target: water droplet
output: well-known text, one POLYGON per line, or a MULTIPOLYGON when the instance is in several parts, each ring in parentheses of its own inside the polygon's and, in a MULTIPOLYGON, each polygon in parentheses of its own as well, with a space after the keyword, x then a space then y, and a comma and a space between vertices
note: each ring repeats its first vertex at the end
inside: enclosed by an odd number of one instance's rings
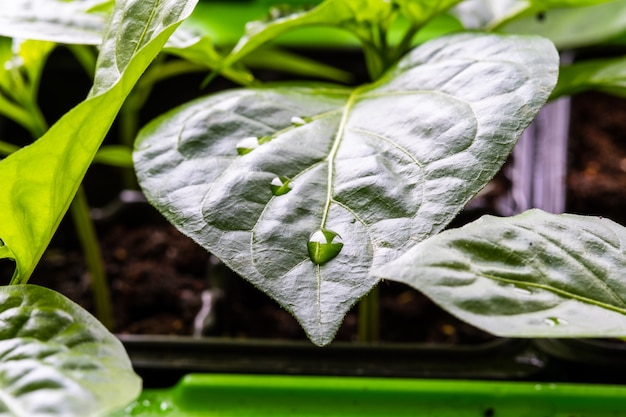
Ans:
POLYGON ((290 182, 292 181, 288 177, 278 176, 273 179, 270 184, 271 189, 272 193, 276 196, 280 196, 288 193, 292 188, 290 182))
POLYGON ((170 404, 164 401, 163 401, 160 403, 159 410, 164 412, 171 411, 175 408, 170 404))
POLYGON ((343 242, 341 236, 335 232, 327 229, 320 229, 312 233, 307 244, 308 252, 311 260, 316 264, 321 265, 335 258, 340 252, 343 246, 343 242))
POLYGON ((549 326, 567 325, 568 324, 566 320, 556 317, 549 317, 545 319, 544 318, 544 323, 549 326))
POLYGON ((151 399, 143 399, 137 400, 129 405, 124 409, 125 415, 130 416, 136 416, 148 414, 153 415, 165 415, 169 413, 174 410, 174 406, 170 403, 166 401, 159 401, 156 397, 151 399))
POLYGON ((258 137, 247 137, 238 142, 236 146, 237 151, 239 155, 244 155, 251 152, 255 149, 260 145, 258 137))
POLYGON ((510 287, 516 292, 520 294, 527 295, 532 295, 532 291, 524 287, 513 284, 511 284, 510 287))
POLYGON ((532 295, 532 291, 529 290, 525 288, 521 287, 515 286, 514 290, 519 293, 521 294, 528 295, 532 295))
POLYGON ((290 119, 291 123, 296 126, 301 126, 311 122, 312 120, 311 118, 307 117, 306 117, 295 116, 290 119))

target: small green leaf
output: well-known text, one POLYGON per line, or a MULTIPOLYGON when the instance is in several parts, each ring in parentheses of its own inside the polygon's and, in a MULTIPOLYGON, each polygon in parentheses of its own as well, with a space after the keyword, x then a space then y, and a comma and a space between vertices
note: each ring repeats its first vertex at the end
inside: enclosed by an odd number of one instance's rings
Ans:
POLYGON ((140 132, 134 157, 137 175, 149 201, 180 229, 279 302, 299 319, 311 339, 320 345, 330 342, 346 311, 379 281, 369 271, 399 256, 416 243, 440 231, 495 174, 505 160, 518 137, 538 112, 556 82, 558 55, 549 41, 533 37, 503 37, 496 35, 463 34, 436 39, 412 51, 377 83, 354 89, 318 84, 287 84, 227 91, 192 102, 157 119, 140 132), (338 252, 325 254, 307 245, 313 232, 328 229, 341 236, 343 245, 338 252), (290 178, 290 192, 276 196, 269 186, 276 176, 290 178))
POLYGON ((447 231, 420 243, 401 257, 375 272, 380 277, 405 283, 421 291, 449 312, 478 327, 500 336, 513 337, 626 337, 626 282, 623 278, 623 272, 626 268, 626 228, 607 219, 574 215, 553 215, 535 209, 510 218, 484 217, 462 228, 447 231))
MULTIPOLYGON (((214 70, 219 67, 222 62, 223 58, 214 47, 213 43, 209 37, 201 33, 196 33, 199 29, 188 29, 183 25, 176 30, 165 45, 164 51, 184 59, 197 65, 201 68, 214 70)), ((250 84, 255 78, 246 70, 239 68, 223 68, 222 75, 231 80, 240 84, 245 85, 250 84)))
POLYGON ((37 103, 39 86, 42 72, 48 57, 55 45, 51 42, 27 40, 21 42, 15 39, 0 37, 0 114, 5 116, 20 124, 29 131, 34 138, 41 136, 47 129, 47 123, 40 111, 37 103))
POLYGON ((10 417, 56 416, 71 417, 100 416, 124 406, 138 396, 141 391, 141 380, 133 371, 130 361, 122 345, 116 337, 108 332, 105 327, 79 306, 52 290, 32 285, 0 286, 0 317, 3 325, 0 331, 0 415, 10 417))

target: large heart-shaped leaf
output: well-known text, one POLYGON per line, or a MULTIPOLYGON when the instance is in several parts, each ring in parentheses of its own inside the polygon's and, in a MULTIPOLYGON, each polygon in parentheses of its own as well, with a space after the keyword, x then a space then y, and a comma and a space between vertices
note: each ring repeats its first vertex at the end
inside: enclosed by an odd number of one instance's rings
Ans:
POLYGON ((517 139, 545 101, 556 80, 558 57, 551 43, 537 37, 506 37, 482 34, 463 34, 437 39, 415 49, 377 83, 352 90, 333 86, 291 84, 229 91, 198 100, 157 119, 141 132, 134 158, 138 176, 149 200, 176 226, 274 298, 295 315, 315 344, 329 343, 347 310, 378 282, 369 272, 397 257, 414 244, 440 231, 496 173, 517 139))
POLYGON ((406 283, 420 290, 444 308, 467 322, 500 336, 519 337, 597 337, 626 336, 626 281, 623 274, 626 269, 626 228, 607 219, 574 215, 553 215, 535 209, 514 217, 502 218, 486 216, 462 228, 447 231, 419 244, 400 258, 375 273, 379 276, 406 283))
POLYGON ((31 285, 0 286, 0 318, 2 325, 0 332, 0 415, 10 417, 55 416, 98 416, 120 408, 138 396, 141 390, 141 380, 134 372, 122 344, 100 323, 80 307, 61 295, 51 290, 31 285))

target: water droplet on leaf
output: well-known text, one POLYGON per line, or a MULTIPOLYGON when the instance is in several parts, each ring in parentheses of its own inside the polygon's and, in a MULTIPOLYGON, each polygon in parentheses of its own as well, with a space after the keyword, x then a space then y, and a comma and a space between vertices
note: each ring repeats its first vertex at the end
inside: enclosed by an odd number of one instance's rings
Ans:
POLYGON ((290 119, 291 123, 296 126, 301 126, 311 122, 312 120, 311 118, 307 117, 306 117, 295 116, 290 119))
POLYGON ((556 317, 549 317, 545 319, 544 318, 544 323, 549 326, 567 325, 568 324, 566 320, 556 317))
POLYGON ((312 233, 307 244, 308 252, 311 260, 316 264, 321 265, 335 258, 340 252, 343 246, 343 241, 340 235, 331 230, 325 229, 320 229, 312 233))
POLYGON ((516 292, 520 294, 527 295, 531 295, 533 294, 532 291, 524 287, 518 285, 512 284, 510 284, 506 285, 508 286, 514 290, 516 292))
POLYGON ((521 294, 528 295, 532 295, 532 291, 529 290, 525 288, 517 286, 515 286, 514 290, 517 292, 521 294))
POLYGON ((251 152, 255 149, 260 145, 258 137, 247 137, 238 142, 236 146, 237 151, 239 155, 244 155, 251 152))
POLYGON ((270 184, 271 189, 272 193, 276 196, 280 196, 288 193, 292 188, 290 182, 292 181, 288 177, 278 176, 273 179, 270 184))

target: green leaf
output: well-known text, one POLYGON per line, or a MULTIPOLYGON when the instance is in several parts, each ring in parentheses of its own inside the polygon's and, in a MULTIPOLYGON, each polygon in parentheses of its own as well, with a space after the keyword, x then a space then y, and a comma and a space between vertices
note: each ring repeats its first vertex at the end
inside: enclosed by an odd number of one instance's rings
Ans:
POLYGON ((59 43, 80 44, 100 44, 102 37, 102 33, 105 27, 108 14, 101 11, 110 7, 112 2, 108 0, 21 0, 19 1, 4 1, 0 3, 0 35, 9 37, 26 39, 51 41, 59 43))
POLYGON ((449 312, 478 327, 500 336, 513 337, 599 337, 626 336, 626 283, 623 278, 626 262, 626 229, 607 219, 574 215, 553 215, 535 209, 507 219, 486 216, 462 228, 447 231, 417 245, 400 258, 375 272, 378 276, 406 283, 421 291, 449 312))
POLYGON ((109 27, 100 50, 94 85, 89 97, 65 115, 42 137, 33 144, 14 153, 0 162, 3 179, 0 195, 1 216, 0 235, 6 246, 4 254, 16 261, 16 269, 12 283, 23 283, 27 281, 71 202, 86 171, 120 107, 139 77, 160 50, 169 36, 184 17, 191 13, 195 0, 182 1, 178 0, 128 0, 117 2, 109 27))
POLYGON ((559 80, 553 93, 552 98, 579 93, 588 90, 597 90, 621 96, 626 97, 626 57, 583 61, 562 68, 559 75, 559 80))
POLYGON ((560 50, 585 47, 607 42, 626 31, 626 0, 615 0, 610 2, 593 6, 580 8, 560 9, 549 10, 544 13, 542 19, 538 19, 532 16, 524 19, 513 21, 501 27, 501 31, 507 33, 534 34, 551 39, 560 50), (590 24, 590 22, 603 22, 600 24, 590 24))
POLYGON ((2 322, 0 333, 0 415, 10 417, 55 416, 73 417, 100 416, 124 406, 141 393, 141 380, 134 372, 122 344, 100 323, 79 306, 58 293, 48 289, 32 285, 0 286, 0 315, 2 322))
MULTIPOLYGON (((452 11, 468 28, 481 29, 502 29, 503 26, 525 18, 527 23, 535 22, 534 27, 536 31, 525 31, 519 32, 515 30, 508 33, 524 33, 540 35, 546 30, 562 30, 561 26, 553 23, 545 24, 543 19, 537 19, 536 15, 541 14, 544 18, 546 13, 555 14, 563 13, 570 14, 569 8, 585 8, 591 6, 600 7, 601 3, 615 3, 615 0, 500 0, 496 2, 488 0, 465 0, 452 11)), ((596 31, 599 25, 589 25, 596 20, 588 19, 583 26, 574 27, 575 30, 596 31)))
POLYGON ((397 257, 414 244, 440 231, 497 172, 517 139, 545 101, 556 80, 558 56, 550 42, 539 38, 467 34, 438 38, 412 51, 376 84, 351 89, 315 84, 289 84, 223 92, 185 105, 152 122, 140 133, 134 157, 138 178, 149 200, 177 227, 275 299, 297 317, 314 343, 329 343, 347 310, 379 281, 370 271, 397 257))
POLYGON ((27 40, 21 42, 11 38, 0 37, 0 114, 5 116, 20 124, 30 132, 33 137, 40 137, 47 129, 47 123, 40 111, 37 102, 40 81, 45 63, 55 44, 50 42, 27 40))
MULTIPOLYGON (((219 68, 224 58, 221 55, 214 47, 211 38, 194 30, 181 26, 174 33, 170 38, 164 48, 164 51, 176 56, 180 57, 205 69, 215 69, 219 68)), ((253 75, 244 69, 224 68, 221 73, 225 77, 237 83, 244 85, 250 84, 254 79, 253 75)))
POLYGON ((311 10, 298 11, 279 16, 268 21, 254 21, 247 24, 245 33, 226 59, 224 66, 228 66, 239 60, 244 56, 268 42, 291 30, 314 25, 321 25, 341 27, 351 31, 359 38, 368 39, 371 35, 371 29, 390 19, 394 10, 392 3, 384 0, 356 0, 352 1, 338 0, 327 0, 311 10))
POLYGON ((412 24, 420 26, 426 22, 439 14, 447 11, 456 4, 461 2, 463 0, 447 0, 434 2, 431 0, 393 0, 400 8, 405 16, 406 16, 411 20, 412 24))

